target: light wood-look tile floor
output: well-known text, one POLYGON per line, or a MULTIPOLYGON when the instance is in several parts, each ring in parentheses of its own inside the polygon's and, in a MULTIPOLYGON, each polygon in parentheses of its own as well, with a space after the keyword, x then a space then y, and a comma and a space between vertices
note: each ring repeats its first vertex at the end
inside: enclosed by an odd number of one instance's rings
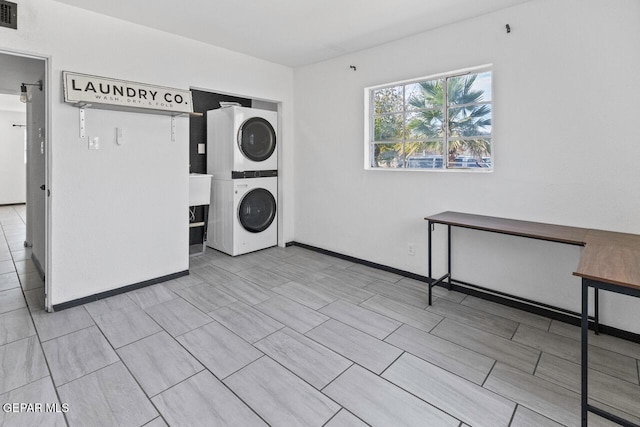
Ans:
MULTIPOLYGON (((23 247, 25 206, 0 207, 0 400, 1 426, 250 426, 254 425, 291 426, 546 426, 579 426, 580 346, 577 327, 441 288, 435 289, 434 305, 428 307, 425 283, 299 248, 273 248, 233 258, 209 249, 203 256, 191 258, 191 275, 52 314, 43 311, 43 283, 32 264, 30 250, 23 247), (3 409, 6 403, 66 404, 68 411, 11 413, 3 409)), ((590 341, 590 399, 600 406, 640 423, 640 345, 601 334, 590 341)), ((614 425, 591 414, 589 426, 614 425)))

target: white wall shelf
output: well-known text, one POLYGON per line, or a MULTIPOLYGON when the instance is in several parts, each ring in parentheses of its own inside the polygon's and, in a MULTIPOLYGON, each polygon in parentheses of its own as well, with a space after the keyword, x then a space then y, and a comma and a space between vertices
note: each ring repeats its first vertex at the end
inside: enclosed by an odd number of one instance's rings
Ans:
POLYGON ((198 117, 203 116, 203 113, 193 112, 186 113, 182 112, 173 112, 164 110, 150 109, 144 109, 138 108, 96 103, 73 103, 71 105, 79 109, 79 130, 80 138, 86 138, 86 126, 85 109, 89 108, 107 110, 122 111, 136 113, 151 114, 171 116, 171 141, 175 141, 175 117, 194 116, 198 117))

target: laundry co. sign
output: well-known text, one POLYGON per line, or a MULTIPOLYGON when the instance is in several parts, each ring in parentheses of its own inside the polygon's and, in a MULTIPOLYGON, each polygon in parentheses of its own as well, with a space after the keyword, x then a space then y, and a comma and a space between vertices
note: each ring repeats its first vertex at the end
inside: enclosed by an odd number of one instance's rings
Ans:
POLYGON ((191 92, 187 90, 176 89, 89 75, 63 71, 64 96, 65 102, 119 107, 128 107, 144 109, 160 110, 178 113, 186 113, 193 112, 191 92))

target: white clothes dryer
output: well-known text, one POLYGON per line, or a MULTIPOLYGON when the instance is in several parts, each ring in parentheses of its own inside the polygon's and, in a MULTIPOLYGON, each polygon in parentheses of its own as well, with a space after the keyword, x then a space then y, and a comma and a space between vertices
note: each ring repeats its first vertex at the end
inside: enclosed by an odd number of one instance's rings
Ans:
POLYGON ((255 251, 277 245, 277 177, 253 178, 226 180, 213 180, 211 190, 211 208, 213 212, 209 217, 207 240, 207 246, 233 256, 255 251))
POLYGON ((229 106, 207 112, 207 169, 214 179, 229 179, 241 177, 260 176, 276 176, 275 172, 271 174, 257 172, 266 171, 277 171, 278 167, 277 145, 277 112, 238 106, 229 106))

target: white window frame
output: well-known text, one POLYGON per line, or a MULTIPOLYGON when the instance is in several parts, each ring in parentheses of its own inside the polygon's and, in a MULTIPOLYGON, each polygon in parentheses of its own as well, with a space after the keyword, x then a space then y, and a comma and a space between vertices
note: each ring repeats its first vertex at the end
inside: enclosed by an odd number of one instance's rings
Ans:
MULTIPOLYGON (((417 172, 438 172, 493 173, 495 165, 494 158, 495 151, 493 125, 494 79, 492 64, 484 64, 484 65, 462 69, 416 78, 367 87, 364 90, 364 169, 374 171, 417 172), (443 168, 388 168, 372 166, 373 162, 373 148, 376 143, 385 143, 381 141, 374 141, 373 100, 373 94, 375 90, 398 86, 406 86, 415 83, 431 80, 444 79, 478 73, 487 72, 491 72, 491 99, 490 103, 492 111, 492 128, 490 136, 491 142, 490 167, 484 168, 470 168, 448 167, 447 155, 448 149, 449 135, 445 132, 443 140, 443 168)), ((443 117, 447 118, 449 109, 446 88, 445 86, 443 104, 444 113, 443 117)), ((409 142, 403 139, 396 142, 403 143, 409 142)), ((470 104, 451 106, 454 108, 470 104)), ((442 125, 447 127, 446 122, 442 125)), ((402 113, 407 112, 403 109, 402 113)))

